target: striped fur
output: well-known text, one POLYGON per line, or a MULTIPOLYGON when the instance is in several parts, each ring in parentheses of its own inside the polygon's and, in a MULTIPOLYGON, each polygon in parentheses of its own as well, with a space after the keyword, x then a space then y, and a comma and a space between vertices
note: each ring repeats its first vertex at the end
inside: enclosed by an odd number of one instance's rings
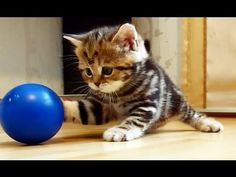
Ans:
POLYGON ((152 128, 164 125, 169 119, 175 115, 180 115, 180 120, 201 131, 208 132, 217 132, 223 129, 222 125, 213 119, 210 119, 196 111, 186 102, 182 93, 175 85, 164 71, 158 64, 154 62, 145 49, 144 42, 141 37, 136 31, 134 26, 130 24, 125 24, 120 27, 97 29, 81 36, 66 36, 76 47, 75 52, 79 60, 79 68, 82 73, 84 79, 88 84, 89 95, 79 101, 64 101, 65 113, 65 119, 68 120, 78 121, 83 124, 102 124, 107 122, 113 118, 117 118, 122 120, 120 124, 105 131, 103 135, 104 139, 108 141, 129 141, 140 137, 151 130, 152 128), (106 75, 103 73, 104 67, 109 67, 113 69, 111 75, 106 75), (86 68, 90 68, 91 72, 86 74, 86 68))

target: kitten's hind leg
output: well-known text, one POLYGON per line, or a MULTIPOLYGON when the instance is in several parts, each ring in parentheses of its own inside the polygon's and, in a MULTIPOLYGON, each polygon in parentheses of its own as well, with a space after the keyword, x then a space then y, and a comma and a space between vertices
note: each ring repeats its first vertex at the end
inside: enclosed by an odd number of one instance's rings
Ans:
POLYGON ((203 115, 192 108, 188 103, 184 102, 181 108, 180 112, 182 113, 181 118, 181 120, 185 123, 186 123, 200 131, 205 132, 218 132, 223 130, 223 125, 219 122, 212 118, 208 117, 204 115, 203 115))
POLYGON ((147 129, 146 133, 151 133, 155 131, 157 129, 165 125, 166 125, 169 120, 170 119, 164 118, 166 119, 160 119, 162 118, 158 119, 157 123, 156 121, 152 126, 151 125, 149 129, 147 129))

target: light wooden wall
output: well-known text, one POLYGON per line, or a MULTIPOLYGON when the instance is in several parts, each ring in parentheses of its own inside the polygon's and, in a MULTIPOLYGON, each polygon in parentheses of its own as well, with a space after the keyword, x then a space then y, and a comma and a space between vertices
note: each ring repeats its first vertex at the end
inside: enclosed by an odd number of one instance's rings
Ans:
POLYGON ((186 99, 193 107, 198 108, 206 108, 206 71, 205 67, 206 53, 206 41, 205 37, 206 29, 206 19, 201 17, 199 18, 187 18, 183 19, 182 32, 182 52, 181 63, 182 67, 181 72, 182 73, 181 78, 181 87, 184 93, 186 99))
POLYGON ((62 51, 62 23, 60 18, 0 18, 0 98, 10 89, 21 83, 30 82, 38 82, 47 85, 59 94, 63 94, 62 59, 61 61, 62 51))

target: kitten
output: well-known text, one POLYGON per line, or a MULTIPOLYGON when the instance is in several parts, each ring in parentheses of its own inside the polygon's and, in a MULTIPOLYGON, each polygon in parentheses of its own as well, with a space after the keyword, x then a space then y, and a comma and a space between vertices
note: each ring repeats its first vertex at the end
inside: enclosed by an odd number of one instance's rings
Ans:
POLYGON ((79 63, 78 67, 84 80, 88 85, 89 90, 89 95, 85 98, 78 101, 72 101, 64 100, 65 116, 65 120, 76 120, 83 124, 102 124, 107 122, 114 117, 122 119, 121 123, 104 131, 103 138, 107 141, 116 141, 116 142, 133 140, 142 136, 150 130, 165 124, 167 120, 175 115, 180 115, 180 120, 203 132, 218 132, 224 129, 222 124, 213 119, 208 118, 195 110, 186 102, 181 92, 174 84, 162 68, 152 60, 144 45, 144 41, 132 24, 126 23, 118 27, 106 27, 95 29, 87 33, 79 35, 65 35, 64 38, 68 39, 75 47, 75 53, 78 57, 79 63))

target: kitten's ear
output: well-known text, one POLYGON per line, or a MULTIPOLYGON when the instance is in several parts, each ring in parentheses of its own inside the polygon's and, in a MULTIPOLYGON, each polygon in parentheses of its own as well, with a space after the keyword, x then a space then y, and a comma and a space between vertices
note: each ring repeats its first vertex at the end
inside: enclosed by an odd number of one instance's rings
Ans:
POLYGON ((113 43, 116 43, 121 47, 127 51, 131 50, 135 50, 135 48, 137 44, 136 42, 137 42, 138 35, 134 25, 127 23, 125 23, 120 27, 118 31, 114 36, 112 40, 113 43))
POLYGON ((63 37, 64 38, 70 41, 72 44, 76 46, 80 46, 82 43, 82 41, 80 39, 80 35, 66 34, 64 34, 63 37))

